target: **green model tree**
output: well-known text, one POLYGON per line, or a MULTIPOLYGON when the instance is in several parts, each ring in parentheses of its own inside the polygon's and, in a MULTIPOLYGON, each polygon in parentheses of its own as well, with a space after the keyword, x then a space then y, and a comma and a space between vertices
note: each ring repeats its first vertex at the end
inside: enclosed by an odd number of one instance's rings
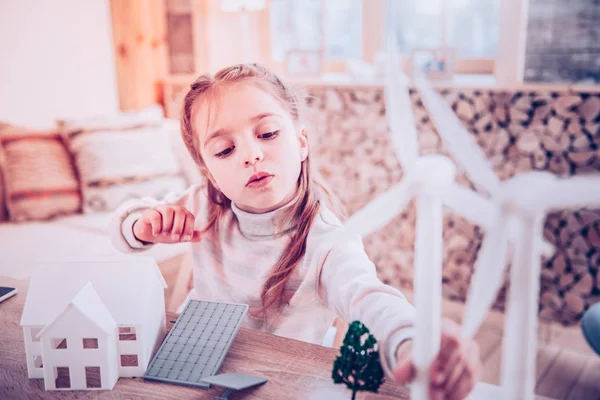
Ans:
POLYGON ((335 359, 332 373, 332 377, 335 383, 345 383, 348 388, 352 390, 352 400, 354 400, 358 391, 364 391, 377 392, 384 380, 384 376, 379 357, 378 345, 376 340, 369 332, 366 326, 359 321, 355 321, 350 324, 342 345, 340 349, 340 355, 335 359))

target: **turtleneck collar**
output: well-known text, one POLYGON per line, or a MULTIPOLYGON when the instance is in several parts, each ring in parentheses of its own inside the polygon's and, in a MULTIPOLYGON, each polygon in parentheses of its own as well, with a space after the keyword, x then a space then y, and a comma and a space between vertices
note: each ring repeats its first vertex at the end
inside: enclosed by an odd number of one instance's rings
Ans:
POLYGON ((232 202, 231 205, 232 210, 238 220, 238 224, 241 232, 246 238, 254 240, 266 240, 275 238, 285 234, 292 230, 296 227, 296 220, 290 221, 282 227, 279 222, 294 202, 288 203, 275 210, 266 213, 258 214, 252 213, 242 210, 232 202))

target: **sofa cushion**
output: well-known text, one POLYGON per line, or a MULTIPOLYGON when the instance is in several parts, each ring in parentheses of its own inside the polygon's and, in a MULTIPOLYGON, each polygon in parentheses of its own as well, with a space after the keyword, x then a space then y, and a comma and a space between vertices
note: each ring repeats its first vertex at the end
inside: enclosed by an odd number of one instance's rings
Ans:
POLYGON ((4 185, 4 195, 10 221, 46 220, 59 215, 71 214, 79 212, 81 208, 81 198, 78 181, 72 163, 70 155, 60 134, 54 131, 34 131, 19 127, 11 127, 0 130, 0 152, 2 152, 2 173, 4 185))
POLYGON ((169 137, 171 133, 163 122, 150 124, 115 128, 76 130, 67 133, 69 148, 74 158, 80 180, 83 199, 83 209, 85 213, 114 210, 127 199, 149 196, 160 199, 170 192, 185 191, 186 183, 181 173, 181 169, 172 151, 169 137))

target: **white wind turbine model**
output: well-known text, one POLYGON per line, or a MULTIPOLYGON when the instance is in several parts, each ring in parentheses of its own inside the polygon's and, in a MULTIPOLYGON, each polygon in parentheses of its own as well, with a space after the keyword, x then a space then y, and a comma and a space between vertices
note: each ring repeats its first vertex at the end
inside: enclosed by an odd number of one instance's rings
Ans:
POLYGON ((385 94, 386 112, 390 128, 392 145, 403 169, 403 180, 345 221, 345 230, 364 236, 386 225, 405 207, 412 198, 416 198, 417 215, 415 247, 415 267, 414 288, 417 313, 413 351, 413 356, 417 372, 416 382, 411 386, 411 398, 419 400, 429 398, 429 368, 439 349, 440 344, 442 261, 443 198, 448 198, 451 208, 457 208, 460 214, 484 226, 488 226, 490 221, 486 220, 485 211, 489 212, 492 208, 489 202, 476 193, 455 184, 456 167, 450 159, 441 155, 419 156, 418 139, 406 78, 400 73, 395 37, 389 34, 387 47, 385 94))
MULTIPOLYGON (((474 192, 454 183, 456 171, 455 165, 447 158, 440 155, 419 156, 417 132, 406 78, 400 73, 395 37, 391 28, 388 32, 385 89, 386 115, 390 126, 392 145, 404 171, 403 180, 353 215, 344 225, 347 231, 365 236, 386 225, 415 197, 417 209, 417 220, 415 254, 415 273, 414 284, 417 318, 415 322, 414 359, 417 370, 417 378, 411 389, 411 399, 428 399, 429 380, 428 375, 429 366, 439 350, 440 336, 441 307, 442 225, 442 203, 451 208, 460 215, 490 231, 497 218, 493 218, 495 208, 493 202, 474 192)), ((451 130, 464 129, 452 111, 442 99, 428 87, 424 80, 416 80, 421 94, 438 122, 449 116, 444 114, 449 111, 455 118, 444 132, 443 138, 450 141, 449 151, 453 154, 469 154, 467 158, 457 157, 465 166, 474 182, 488 189, 499 179, 490 168, 478 169, 478 165, 487 163, 480 148, 468 137, 459 138, 458 144, 449 134, 451 130)), ((473 336, 489 306, 482 306, 483 314, 479 320, 471 317, 471 327, 467 329, 469 337, 473 336)), ((520 236, 517 224, 511 224, 504 232, 516 242, 520 236)), ((546 244, 538 234, 537 248, 545 254, 552 252, 552 247, 546 244)))
POLYGON ((503 399, 532 399, 534 394, 540 269, 543 255, 543 226, 547 211, 596 206, 600 205, 600 174, 560 178, 551 173, 534 171, 518 175, 504 182, 500 181, 483 155, 482 151, 450 107, 435 91, 419 81, 419 92, 437 130, 444 141, 449 151, 466 170, 470 178, 489 192, 493 203, 492 221, 488 228, 471 283, 463 323, 463 333, 465 337, 473 337, 494 301, 503 282, 511 224, 514 236, 509 296, 505 324, 505 336, 502 373, 503 399))

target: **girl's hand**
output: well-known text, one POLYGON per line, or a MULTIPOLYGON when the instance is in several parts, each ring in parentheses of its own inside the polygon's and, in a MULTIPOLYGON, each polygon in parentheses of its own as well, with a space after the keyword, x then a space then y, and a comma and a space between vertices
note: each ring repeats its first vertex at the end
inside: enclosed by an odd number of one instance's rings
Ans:
POLYGON ((199 231, 194 230, 195 219, 194 215, 182 206, 174 205, 165 205, 154 208, 145 210, 139 219, 133 224, 133 232, 135 237, 141 241, 151 243, 164 243, 197 242, 201 240, 201 236, 199 231))
MULTIPOLYGON (((431 398, 435 400, 440 399, 462 400, 470 393, 481 376, 482 368, 479 353, 479 346, 475 341, 462 339, 460 335, 460 326, 451 320, 443 319, 442 324, 440 350, 430 369, 430 388, 431 398)), ((408 340, 399 346, 396 353, 397 364, 394 370, 394 377, 399 384, 407 384, 415 378, 416 369, 412 361, 412 341, 408 340)))

